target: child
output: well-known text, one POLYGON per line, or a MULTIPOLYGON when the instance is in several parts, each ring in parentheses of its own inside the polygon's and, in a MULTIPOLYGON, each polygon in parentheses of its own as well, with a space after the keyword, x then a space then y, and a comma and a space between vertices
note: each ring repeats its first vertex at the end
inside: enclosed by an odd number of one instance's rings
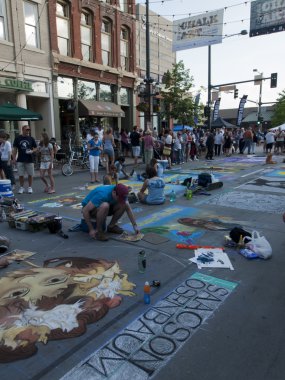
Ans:
POLYGON ((110 165, 110 170, 109 174, 106 174, 103 179, 103 184, 106 185, 117 185, 118 183, 118 177, 117 170, 115 166, 116 165, 110 165))
POLYGON ((125 166, 124 161, 125 163, 125 158, 122 156, 121 155, 115 163, 115 166, 117 173, 119 179, 129 179, 129 175, 127 174, 125 170, 125 166))

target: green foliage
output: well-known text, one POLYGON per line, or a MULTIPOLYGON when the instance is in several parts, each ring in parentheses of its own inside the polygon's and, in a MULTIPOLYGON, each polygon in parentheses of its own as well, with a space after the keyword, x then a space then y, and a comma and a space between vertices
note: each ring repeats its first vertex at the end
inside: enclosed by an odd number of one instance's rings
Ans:
POLYGON ((271 121, 273 127, 283 124, 285 121, 285 90, 283 90, 279 95, 277 102, 275 106, 274 114, 271 121))
POLYGON ((194 117, 201 114, 199 107, 195 105, 195 102, 190 93, 190 91, 193 86, 193 78, 190 74, 190 69, 185 69, 184 62, 180 61, 178 63, 174 64, 172 70, 165 73, 164 80, 165 89, 161 93, 163 98, 164 110, 162 115, 168 119, 175 119, 179 124, 190 125, 194 125, 194 117))

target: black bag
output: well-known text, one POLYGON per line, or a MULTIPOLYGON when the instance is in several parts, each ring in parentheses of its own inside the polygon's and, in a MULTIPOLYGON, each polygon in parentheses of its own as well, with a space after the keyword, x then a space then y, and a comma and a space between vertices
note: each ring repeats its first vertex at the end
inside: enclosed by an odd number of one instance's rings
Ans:
POLYGON ((192 181, 192 177, 189 177, 185 179, 184 180, 182 184, 183 186, 187 186, 187 187, 191 185, 192 181))
MULTIPOLYGON (((241 235, 243 239, 246 235, 247 236, 251 237, 252 236, 251 233, 250 233, 239 227, 234 227, 230 232, 229 234, 231 239, 236 243, 239 243, 241 237, 241 235)), ((246 243, 250 240, 245 238, 244 241, 246 243)))
POLYGON ((198 186, 206 187, 210 184, 212 183, 212 179, 211 174, 207 173, 201 173, 199 174, 198 175, 198 186))

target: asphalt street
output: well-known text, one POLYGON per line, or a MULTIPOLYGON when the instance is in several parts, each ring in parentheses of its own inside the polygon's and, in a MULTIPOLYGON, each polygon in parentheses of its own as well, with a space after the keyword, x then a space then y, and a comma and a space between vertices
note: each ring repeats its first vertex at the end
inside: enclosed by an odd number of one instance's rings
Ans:
MULTIPOLYGON (((169 203, 169 196, 163 206, 149 206, 133 203, 132 207, 139 226, 144 234, 155 233, 164 240, 159 243, 152 238, 148 241, 126 242, 111 234, 109 242, 100 242, 90 239, 87 233, 80 231, 70 233, 69 229, 81 221, 81 200, 91 189, 88 171, 79 171, 68 177, 56 174, 56 193, 49 195, 43 192, 43 186, 38 177, 34 182, 34 194, 16 195, 26 209, 52 213, 63 217, 63 230, 68 236, 67 240, 57 234, 50 234, 48 230, 32 232, 9 228, 7 223, 0 223, 1 234, 11 238, 11 249, 21 249, 36 252, 29 262, 42 268, 44 260, 67 257, 71 260, 76 257, 107 260, 118 263, 121 273, 127 274, 130 282, 135 284, 134 295, 122 294, 122 304, 110 308, 104 317, 87 325, 84 334, 66 339, 48 340, 46 344, 37 341, 37 352, 29 358, 0 364, 0 378, 18 380, 35 379, 134 379, 229 380, 283 380, 285 375, 285 329, 284 325, 285 305, 284 297, 285 237, 282 216, 285 210, 285 169, 284 156, 274 156, 275 165, 265 165, 265 157, 261 151, 254 156, 239 155, 217 158, 213 161, 202 160, 183 164, 165 172, 166 194, 175 189, 177 198, 175 203, 169 203), (257 230, 265 236, 272 246, 273 256, 268 260, 247 260, 234 247, 225 249, 233 268, 200 268, 188 259, 194 256, 193 250, 176 248, 176 243, 223 247, 224 238, 235 225, 240 225, 248 231, 257 230), (198 173, 210 171, 224 183, 223 187, 207 194, 195 195, 188 201, 184 196, 184 187, 178 184, 186 177, 197 177, 198 173), (160 286, 151 288, 151 305, 144 305, 143 290, 145 281, 153 282, 160 281, 160 286), (145 249, 147 259, 146 270, 144 274, 138 272, 138 252, 145 249), (178 223, 180 218, 193 218, 198 224, 194 226, 178 223)), ((1 271, 1 278, 16 270, 30 268, 30 264, 26 262, 13 263, 1 271)), ((136 180, 124 182, 136 190, 143 184, 136 180)), ((129 231, 133 231, 125 215, 120 225, 129 231)))

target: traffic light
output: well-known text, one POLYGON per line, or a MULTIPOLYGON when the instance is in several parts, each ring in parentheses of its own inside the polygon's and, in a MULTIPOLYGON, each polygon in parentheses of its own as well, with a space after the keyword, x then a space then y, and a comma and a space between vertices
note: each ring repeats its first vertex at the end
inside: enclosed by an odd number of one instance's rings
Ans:
POLYGON ((271 78, 270 87, 272 88, 276 88, 277 86, 277 73, 273 73, 271 74, 271 78))
POLYGON ((234 92, 234 97, 235 99, 238 98, 238 89, 235 89, 234 92))
POLYGON ((257 124, 260 125, 264 120, 265 119, 261 116, 258 116, 257 124))

